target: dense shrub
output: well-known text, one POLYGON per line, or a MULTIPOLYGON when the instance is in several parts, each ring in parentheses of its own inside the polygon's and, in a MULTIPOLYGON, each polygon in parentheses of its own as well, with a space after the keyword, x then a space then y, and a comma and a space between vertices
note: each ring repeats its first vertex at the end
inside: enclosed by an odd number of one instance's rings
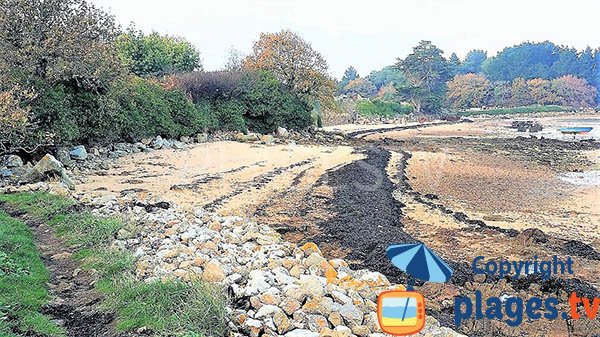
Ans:
POLYGON ((204 130, 208 123, 208 117, 205 112, 199 111, 183 92, 175 89, 166 89, 156 83, 135 76, 113 84, 107 95, 78 90, 61 84, 51 85, 41 82, 37 87, 38 96, 31 104, 33 119, 41 126, 37 131, 39 138, 49 133, 55 145, 62 145, 80 143, 110 142, 120 140, 136 140, 157 135, 172 137, 188 136, 204 130))
MULTIPOLYGON (((82 138, 80 128, 76 118, 82 117, 71 104, 74 94, 70 92, 64 85, 51 85, 45 82, 39 81, 36 85, 36 91, 38 95, 31 105, 33 120, 40 126, 37 132, 38 138, 43 134, 48 134, 54 144, 67 144, 82 138)), ((35 139, 30 139, 30 141, 35 141, 35 139)))
POLYGON ((372 100, 361 100, 356 103, 356 108, 359 114, 366 116, 381 116, 392 117, 397 115, 408 114, 414 111, 413 110, 412 106, 391 101, 385 101, 377 99, 372 100))
POLYGON ((241 84, 242 91, 241 95, 243 100, 246 105, 246 112, 245 116, 249 128, 254 131, 265 133, 272 132, 279 126, 297 130, 305 128, 311 124, 310 108, 308 104, 304 99, 300 98, 284 88, 272 73, 264 71, 256 73, 247 73, 243 76, 241 84))
POLYGON ((217 71, 215 72, 198 72, 181 75, 171 79, 175 84, 189 95, 200 108, 210 110, 211 127, 218 129, 237 130, 241 131, 250 130, 263 133, 273 132, 279 125, 291 129, 303 129, 311 124, 310 108, 306 101, 285 88, 274 75, 265 71, 251 72, 217 71))
POLYGON ((246 131, 248 129, 244 114, 246 110, 245 104, 239 99, 234 98, 226 99, 221 98, 214 101, 210 109, 211 113, 211 118, 213 121, 213 128, 221 130, 246 131))
POLYGON ((193 103, 186 97, 184 93, 176 89, 166 89, 157 83, 134 77, 127 81, 121 82, 113 87, 110 96, 116 102, 117 112, 115 117, 121 138, 132 140, 157 135, 172 137, 188 136, 201 131, 208 125, 208 116, 197 109, 193 103))

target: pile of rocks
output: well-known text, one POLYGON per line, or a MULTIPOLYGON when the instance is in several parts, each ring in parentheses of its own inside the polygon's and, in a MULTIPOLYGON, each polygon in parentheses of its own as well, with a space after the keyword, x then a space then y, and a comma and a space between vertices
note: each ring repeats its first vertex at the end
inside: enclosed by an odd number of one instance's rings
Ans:
POLYGON ((0 182, 0 186, 15 184, 25 184, 48 180, 56 180, 60 182, 66 187, 70 189, 74 189, 74 183, 67 173, 62 163, 50 154, 47 154, 34 165, 30 163, 23 165, 21 158, 15 155, 11 155, 0 157, 0 182))
MULTIPOLYGON (((120 216, 129 225, 120 230, 112 244, 114 248, 129 250, 136 256, 136 277, 147 280, 178 278, 185 281, 198 279, 223 285, 231 296, 228 307, 230 336, 284 336, 288 337, 351 336, 383 337, 376 315, 377 297, 381 291, 392 289, 405 289, 402 285, 391 284, 383 274, 366 270, 352 270, 343 259, 326 259, 316 244, 310 242, 300 246, 286 242, 273 228, 237 217, 221 216, 198 209, 193 213, 180 211, 174 205, 164 202, 139 201, 132 193, 117 197, 110 195, 95 197, 71 192, 60 185, 39 182, 29 185, 0 188, 0 192, 39 191, 70 195, 84 204, 95 214, 101 216, 120 216)), ((435 318, 427 316, 425 327, 417 336, 464 336, 440 324, 435 318)))
MULTIPOLYGON (((200 279, 221 284, 226 287, 231 295, 229 311, 231 319, 229 323, 232 336, 273 336, 282 335, 290 337, 303 336, 383 336, 379 327, 376 312, 377 297, 380 291, 404 287, 391 284, 384 275, 366 270, 352 270, 343 259, 326 259, 315 243, 307 243, 299 247, 283 240, 279 234, 270 227, 236 217, 225 217, 199 209, 193 214, 181 212, 173 207, 149 208, 126 196, 119 198, 110 196, 99 199, 90 199, 85 195, 81 200, 98 208, 93 211, 100 215, 115 215, 124 216, 138 225, 135 229, 121 230, 113 246, 132 251, 137 258, 136 271, 138 277, 145 280, 166 279, 175 277, 184 280, 200 279)), ((427 317, 427 328, 422 332, 421 336, 460 336, 456 332, 442 326, 432 317, 427 317)))
POLYGON ((517 120, 512 122, 510 128, 518 129, 516 130, 519 132, 533 132, 531 133, 539 132, 543 130, 543 126, 538 122, 529 120, 525 121, 521 121, 517 120))

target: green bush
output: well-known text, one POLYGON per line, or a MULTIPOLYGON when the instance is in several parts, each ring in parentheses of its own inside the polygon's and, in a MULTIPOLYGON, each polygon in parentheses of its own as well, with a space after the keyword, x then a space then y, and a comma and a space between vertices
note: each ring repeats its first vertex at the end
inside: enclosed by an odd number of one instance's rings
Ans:
MULTIPOLYGON (((71 105, 71 100, 72 96, 64 85, 58 85, 52 86, 44 82, 38 82, 35 90, 39 95, 32 103, 31 109, 33 117, 33 122, 39 124, 38 135, 41 138, 43 134, 51 134, 53 141, 57 144, 70 143, 80 138, 81 131, 76 119, 77 115, 74 109, 71 105)), ((31 139, 33 143, 37 139, 31 139)))
POLYGON ((216 123, 214 128, 222 130, 247 131, 247 126, 246 121, 244 118, 244 112, 246 111, 246 107, 242 101, 238 99, 219 99, 213 102, 212 113, 212 120, 216 123))
POLYGON ((408 114, 412 112, 413 110, 412 106, 405 104, 401 104, 397 102, 376 99, 372 100, 361 100, 356 103, 357 110, 361 115, 370 117, 377 116, 391 117, 399 115, 408 114))
POLYGON ((192 98, 200 111, 211 110, 210 126, 215 129, 244 131, 249 130, 264 133, 273 132, 279 125, 291 129, 303 129, 311 125, 310 108, 306 101, 285 88, 271 73, 265 71, 253 72, 216 71, 214 72, 199 72, 180 75, 174 78, 176 84, 192 98))
POLYGON ((37 138, 29 141, 35 142, 46 134, 51 134, 55 145, 67 145, 77 143, 106 143, 121 140, 133 141, 145 137, 160 135, 172 138, 191 135, 205 130, 208 123, 208 116, 205 111, 199 111, 190 99, 178 89, 166 89, 157 83, 137 77, 133 77, 115 83, 107 94, 82 92, 61 84, 51 85, 44 83, 37 83, 38 96, 32 103, 33 122, 38 123, 37 138))
POLYGON ((110 94, 115 101, 118 110, 116 119, 122 138, 131 140, 158 135, 173 138, 183 136, 188 136, 201 131, 206 127, 208 117, 198 110, 192 102, 186 97, 184 93, 176 89, 170 90, 165 89, 158 84, 141 78, 132 78, 114 86, 110 94))
POLYGON ((276 79, 274 75, 265 71, 261 71, 257 73, 246 73, 241 83, 242 93, 242 98, 246 106, 246 112, 245 117, 251 130, 262 133, 274 132, 279 125, 290 129, 303 129, 312 124, 312 119, 310 113, 310 108, 306 101, 284 89, 280 82, 276 79))

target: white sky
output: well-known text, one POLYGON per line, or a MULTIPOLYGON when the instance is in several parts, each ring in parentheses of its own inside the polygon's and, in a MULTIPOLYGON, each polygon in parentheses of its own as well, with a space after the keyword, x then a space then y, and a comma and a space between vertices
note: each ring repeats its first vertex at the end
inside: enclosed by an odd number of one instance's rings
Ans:
POLYGON ((205 70, 219 69, 224 65, 228 51, 232 46, 246 54, 261 32, 274 32, 284 29, 290 29, 298 33, 323 54, 329 64, 331 74, 339 78, 350 64, 355 66, 361 75, 394 63, 397 57, 404 57, 421 40, 430 40, 449 55, 454 51, 462 58, 471 49, 486 49, 489 56, 504 48, 526 40, 537 41, 548 40, 582 49, 589 45, 593 48, 600 47, 599 21, 600 1, 594 0, 376 0, 367 1, 347 0, 342 1, 322 0, 221 0, 199 1, 168 0, 90 0, 94 3, 114 14, 121 25, 126 26, 133 21, 137 27, 147 32, 154 30, 160 33, 183 36, 199 48, 205 70))

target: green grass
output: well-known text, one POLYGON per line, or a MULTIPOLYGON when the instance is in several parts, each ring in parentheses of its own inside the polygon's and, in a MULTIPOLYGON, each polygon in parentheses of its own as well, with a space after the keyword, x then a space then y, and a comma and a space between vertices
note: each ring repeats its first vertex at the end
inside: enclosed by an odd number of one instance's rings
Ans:
POLYGON ((73 255, 76 259, 80 260, 82 268, 86 270, 96 270, 101 280, 111 280, 114 278, 131 273, 134 268, 135 257, 130 252, 116 249, 114 248, 96 248, 94 249, 84 249, 77 252, 73 255))
POLYGON ((0 336, 20 336, 12 331, 19 331, 26 335, 33 333, 50 336, 64 336, 64 331, 47 317, 39 312, 42 306, 48 302, 48 294, 45 286, 50 276, 42 261, 35 245, 32 233, 25 224, 10 217, 0 210, 0 336))
POLYGON ((107 308, 116 311, 119 319, 117 328, 121 330, 132 330, 144 326, 149 328, 160 336, 175 335, 181 336, 185 335, 224 336, 226 328, 226 316, 225 307, 227 299, 220 288, 205 283, 200 281, 184 282, 172 280, 167 282, 157 280, 147 283, 139 281, 131 277, 121 277, 110 283, 104 282, 99 283, 99 289, 106 294, 106 299, 102 304, 107 308))
POLYGON ((0 194, 0 201, 4 201, 17 207, 22 211, 33 215, 42 220, 48 220, 53 216, 58 213, 66 211, 71 206, 75 203, 70 199, 42 192, 37 192, 34 193, 0 194))
POLYGON ((561 112, 572 111, 572 108, 554 105, 532 105, 530 106, 526 106, 510 108, 503 108, 473 111, 468 110, 456 112, 463 116, 486 115, 500 115, 511 114, 528 113, 551 112, 561 112))
POLYGON ((50 220, 49 224, 54 227, 57 235, 65 240, 67 244, 80 247, 96 247, 104 245, 108 243, 115 238, 117 231, 123 227, 123 223, 119 219, 113 218, 103 218, 95 216, 88 212, 81 213, 59 214, 55 216, 50 220))
MULTIPOLYGON (((79 261, 83 269, 96 271, 98 278, 96 288, 105 295, 102 305, 105 309, 117 313, 117 329, 124 331, 133 331, 142 327, 150 328, 155 335, 196 337, 203 336, 224 336, 226 328, 225 309, 227 301, 223 289, 205 283, 201 281, 183 282, 174 280, 146 282, 134 278, 135 257, 129 252, 109 246, 119 229, 125 226, 118 218, 100 218, 88 212, 79 212, 65 213, 75 203, 68 199, 44 193, 20 193, 18 194, 0 195, 0 200, 8 203, 49 223, 55 230, 57 236, 63 239, 65 243, 76 248, 73 257, 79 261)), ((44 328, 43 317, 49 323, 47 318, 37 313, 40 307, 48 298, 43 286, 48 279, 48 275, 38 256, 36 255, 45 277, 40 280, 40 297, 38 306, 31 306, 31 315, 21 320, 23 326, 34 325, 39 329, 44 328)), ((2 324, 2 310, 0 305, 0 336, 14 337, 2 324)), ((18 271, 20 267, 11 262, 2 263, 4 257, 0 256, 0 263, 5 269, 18 271)), ((52 336, 50 327, 46 325, 44 334, 52 336)), ((36 251, 29 231, 29 244, 36 251)), ((29 282, 25 282, 19 287, 30 288, 29 282)), ((27 226, 20 224, 27 230, 27 226)))

